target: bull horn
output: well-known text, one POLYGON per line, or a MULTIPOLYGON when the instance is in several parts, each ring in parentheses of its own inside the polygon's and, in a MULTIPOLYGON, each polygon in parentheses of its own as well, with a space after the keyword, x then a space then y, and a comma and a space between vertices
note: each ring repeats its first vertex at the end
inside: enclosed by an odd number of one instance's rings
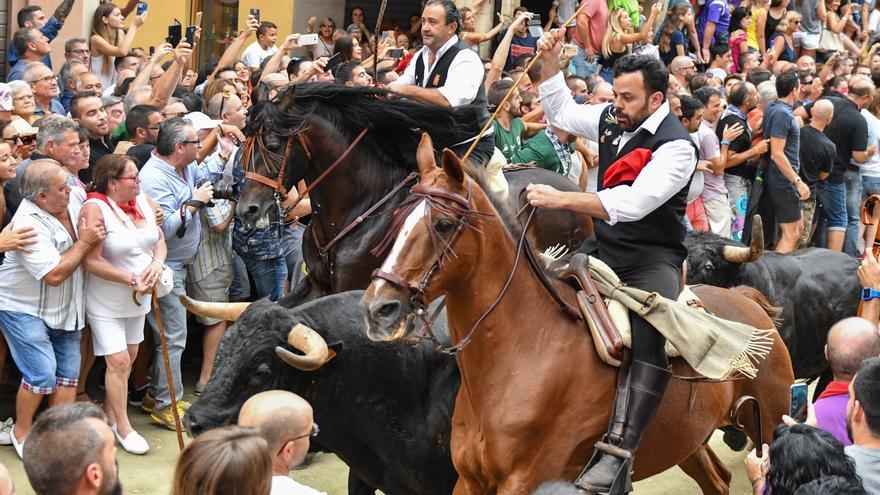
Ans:
POLYGON ((275 349, 277 355, 286 363, 302 371, 313 371, 318 369, 326 363, 330 358, 328 346, 323 338, 316 332, 312 329, 302 324, 295 324, 288 334, 288 343, 294 348, 302 352, 305 355, 298 355, 278 345, 275 349))
POLYGON ((760 215, 755 215, 752 226, 752 230, 751 243, 749 247, 729 246, 725 246, 723 249, 724 258, 729 262, 739 264, 757 261, 763 253, 764 246, 763 227, 760 215))
POLYGON ((195 300, 185 295, 181 295, 180 300, 184 307, 192 313, 200 316, 217 319, 235 322, 248 307, 252 303, 244 302, 229 303, 231 302, 222 303, 208 302, 195 300))

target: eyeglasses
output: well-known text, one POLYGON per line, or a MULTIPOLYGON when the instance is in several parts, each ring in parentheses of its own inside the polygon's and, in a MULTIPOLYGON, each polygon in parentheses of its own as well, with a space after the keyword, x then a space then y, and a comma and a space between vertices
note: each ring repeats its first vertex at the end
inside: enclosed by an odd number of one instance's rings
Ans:
POLYGON ((132 180, 136 183, 140 183, 141 181, 139 177, 139 174, 136 174, 136 175, 128 177, 117 177, 117 180, 132 180))
POLYGON ((20 136, 19 138, 24 145, 28 145, 35 142, 36 140, 36 135, 32 135, 34 136, 20 136))
POLYGON ((181 118, 185 116, 187 112, 173 112, 171 113, 163 113, 164 117, 169 118, 181 118))
POLYGON ((278 450, 280 454, 283 450, 285 445, 289 442, 297 440, 308 437, 314 438, 320 433, 320 429, 317 423, 313 423, 311 428, 309 432, 305 434, 290 438, 290 439, 285 441, 281 444, 281 448, 278 450))
POLYGON ((34 99, 34 95, 32 94, 23 94, 25 95, 20 95, 13 98, 13 101, 21 101, 25 100, 34 99))
POLYGON ((329 24, 323 24, 319 27, 324 28, 335 28, 335 25, 329 24))
POLYGON ((66 54, 84 55, 89 54, 90 54, 90 50, 88 49, 79 49, 75 50, 67 51, 66 54))
POLYGON ((47 82, 56 80, 56 76, 53 74, 44 77, 33 81, 32 80, 31 84, 35 84, 43 82, 47 82))
POLYGON ((185 140, 180 142, 182 144, 196 144, 196 145, 200 144, 200 141, 198 140, 185 140))

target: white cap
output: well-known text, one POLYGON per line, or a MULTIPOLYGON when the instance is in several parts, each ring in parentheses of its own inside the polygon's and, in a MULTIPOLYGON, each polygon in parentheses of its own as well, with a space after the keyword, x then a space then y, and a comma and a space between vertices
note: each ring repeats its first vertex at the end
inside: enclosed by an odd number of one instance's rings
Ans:
POLYGON ((212 129, 223 123, 222 120, 213 120, 205 114, 201 112, 192 112, 184 116, 184 119, 188 120, 197 131, 208 129, 212 129))
POLYGON ((24 120, 19 117, 15 117, 11 119, 11 124, 20 135, 34 135, 38 133, 38 129, 32 126, 24 120))

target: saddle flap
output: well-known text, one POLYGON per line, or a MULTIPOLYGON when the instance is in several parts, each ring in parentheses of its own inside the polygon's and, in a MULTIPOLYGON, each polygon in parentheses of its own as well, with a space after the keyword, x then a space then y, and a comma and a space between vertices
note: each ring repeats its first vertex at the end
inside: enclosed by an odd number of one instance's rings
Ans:
POLYGON ((578 305, 587 322, 599 355, 607 363, 613 366, 619 366, 624 345, 620 332, 614 322, 602 297, 589 274, 589 257, 579 252, 572 257, 563 275, 564 278, 573 278, 582 289, 577 295, 578 305))

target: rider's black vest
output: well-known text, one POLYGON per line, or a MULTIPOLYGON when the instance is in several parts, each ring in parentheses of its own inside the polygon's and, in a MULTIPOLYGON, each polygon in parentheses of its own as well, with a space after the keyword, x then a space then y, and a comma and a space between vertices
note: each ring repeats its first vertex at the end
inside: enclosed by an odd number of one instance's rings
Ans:
MULTIPOLYGON (((686 231, 683 221, 690 180, 687 185, 656 209, 637 221, 629 222, 618 222, 613 226, 601 220, 594 222, 600 258, 614 268, 620 268, 665 263, 680 267, 687 256, 687 249, 684 242, 686 231)), ((617 145, 623 130, 617 125, 612 112, 613 105, 608 105, 600 118, 599 129, 599 156, 598 191, 621 184, 632 184, 634 178, 633 173, 620 174, 622 163, 633 165, 638 170, 648 162, 652 153, 665 143, 676 140, 684 140, 696 149, 688 133, 673 114, 669 113, 658 127, 655 134, 641 128, 619 151, 617 145), (615 176, 625 178, 616 184, 605 184, 606 175, 610 179, 615 176)))
MULTIPOLYGON (((433 69, 430 73, 427 81, 424 81, 424 75, 425 63, 423 59, 421 51, 414 56, 416 60, 415 71, 415 79, 417 85, 427 88, 438 88, 445 85, 449 69, 453 61, 460 51, 470 49, 463 41, 459 40, 459 42, 451 46, 437 61, 433 69)), ((489 116, 487 108, 487 101, 484 87, 485 75, 478 86, 477 94, 471 104, 478 105, 482 110, 484 121, 488 120, 489 116)))

